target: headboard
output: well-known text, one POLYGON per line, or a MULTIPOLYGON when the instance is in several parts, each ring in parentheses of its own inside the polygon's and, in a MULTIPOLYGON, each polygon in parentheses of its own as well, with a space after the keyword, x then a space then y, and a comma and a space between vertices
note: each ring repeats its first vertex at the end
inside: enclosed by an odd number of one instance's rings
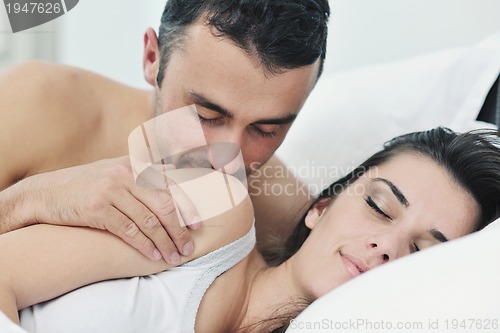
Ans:
POLYGON ((499 83, 500 79, 500 75, 494 83, 488 93, 482 108, 481 109, 477 119, 483 121, 488 122, 494 124, 500 129, 500 85, 499 83))

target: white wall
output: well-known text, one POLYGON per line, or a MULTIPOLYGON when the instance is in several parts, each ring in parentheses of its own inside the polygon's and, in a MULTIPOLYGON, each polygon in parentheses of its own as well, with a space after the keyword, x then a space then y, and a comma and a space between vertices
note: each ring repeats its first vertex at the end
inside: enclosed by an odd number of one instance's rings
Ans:
POLYGON ((329 33, 328 61, 325 66, 325 71, 337 71, 364 65, 391 61, 443 49, 471 45, 481 40, 490 34, 500 31, 500 0, 495 0, 331 0, 330 4, 332 12, 329 33))
MULTIPOLYGON (((330 28, 329 47, 325 71, 334 72, 364 65, 390 61, 445 48, 471 45, 493 32, 500 31, 500 0, 330 0, 332 11, 330 28)), ((142 56, 143 34, 147 26, 158 27, 165 0, 81 0, 75 8, 55 21, 55 26, 44 33, 23 32, 13 35, 5 29, 5 22, 0 22, 0 45, 9 45, 6 41, 15 37, 15 56, 5 57, 0 69, 12 62, 33 58, 53 59, 57 61, 86 68, 138 87, 147 87, 142 75, 142 56), (55 39, 55 44, 39 39, 43 37, 47 39, 55 39), (32 37, 21 39, 21 34, 32 37), (54 54, 49 51, 55 47, 54 54), (24 52, 18 48, 29 50, 24 52)), ((0 6, 0 20, 6 19, 4 6, 0 6)), ((43 26, 38 29, 48 29, 43 26)))
POLYGON ((13 64, 32 59, 38 59, 53 60, 56 56, 56 50, 55 48, 57 35, 56 30, 56 21, 49 22, 41 26, 13 34, 9 23, 7 13, 4 6, 0 3, 0 70, 1 70, 13 64))
POLYGON ((84 67, 112 77, 117 80, 141 87, 148 87, 147 83, 143 80, 142 68, 143 35, 148 26, 158 29, 165 0, 81 0, 77 6, 60 20, 59 41, 59 51, 58 58, 61 62, 84 67))

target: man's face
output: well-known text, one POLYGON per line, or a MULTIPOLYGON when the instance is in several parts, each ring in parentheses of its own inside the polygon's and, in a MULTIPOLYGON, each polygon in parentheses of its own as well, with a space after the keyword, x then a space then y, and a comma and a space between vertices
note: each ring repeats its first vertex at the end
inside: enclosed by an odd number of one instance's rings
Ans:
MULTIPOLYGON (((207 26, 200 24, 195 24, 187 30, 187 37, 180 50, 174 51, 169 60, 161 87, 156 90, 156 115, 195 103, 207 142, 229 142, 238 144, 241 148, 247 171, 256 163, 261 164, 268 160, 283 141, 287 132, 313 87, 318 73, 319 61, 314 64, 276 74, 265 72, 258 60, 250 56, 227 39, 215 37, 207 26)), ((149 83, 153 82, 145 73, 149 83)))

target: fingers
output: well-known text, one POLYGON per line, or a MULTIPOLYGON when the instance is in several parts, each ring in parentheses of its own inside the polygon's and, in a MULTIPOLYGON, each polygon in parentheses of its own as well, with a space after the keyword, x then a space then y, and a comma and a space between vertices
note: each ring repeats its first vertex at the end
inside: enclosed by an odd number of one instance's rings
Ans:
POLYGON ((156 261, 162 258, 161 254, 150 239, 145 236, 139 229, 134 221, 130 219, 120 211, 115 208, 113 212, 108 216, 113 217, 109 220, 113 222, 105 224, 107 230, 116 235, 150 259, 156 261))
MULTIPOLYGON (((160 221, 157 205, 154 201, 159 200, 154 198, 150 190, 149 193, 144 193, 133 195, 130 193, 120 196, 115 197, 114 207, 119 207, 119 211, 129 220, 117 222, 123 226, 118 231, 120 237, 150 259, 157 260, 163 257, 165 261, 173 265, 180 264, 180 254, 168 231, 160 221), (148 207, 142 202, 150 202, 148 207)), ((180 225, 175 216, 169 216, 168 220, 171 224, 180 225)), ((181 249, 191 240, 185 236, 178 242, 183 242, 181 249)), ((166 210, 175 212, 176 209, 165 206, 166 210)), ((185 255, 190 255, 192 251, 188 253, 182 252, 185 255)))
POLYGON ((150 259, 158 260, 158 252, 169 264, 176 265, 180 263, 180 255, 188 256, 193 253, 194 247, 189 230, 186 225, 194 225, 193 229, 199 227, 201 221, 193 204, 181 188, 165 177, 164 171, 169 169, 169 166, 149 167, 137 177, 137 184, 132 180, 121 182, 124 186, 123 191, 115 191, 109 198, 113 206, 121 214, 120 218, 108 222, 106 229, 114 233, 150 259), (174 200, 170 190, 175 191, 174 200))
POLYGON ((155 196, 147 204, 148 208, 156 214, 163 228, 168 234, 177 249, 178 249, 179 253, 186 256, 192 254, 194 248, 190 233, 183 220, 180 220, 176 208, 176 203, 168 190, 156 190, 155 196))
POLYGON ((198 230, 201 226, 201 219, 195 206, 189 197, 180 186, 179 186, 171 179, 169 179, 169 190, 175 204, 178 210, 185 225, 189 228, 193 230, 198 230))
MULTIPOLYGON (((156 180, 157 188, 162 189, 166 189, 166 192, 170 194, 176 209, 180 213, 181 223, 191 229, 196 230, 201 226, 201 219, 194 204, 184 191, 175 181, 172 177, 168 177, 168 171, 176 169, 175 165, 171 164, 166 164, 164 165, 160 165, 149 169, 154 170, 157 175, 155 179, 161 178, 161 181, 156 180)), ((153 177, 149 177, 149 182, 151 185, 153 177)))

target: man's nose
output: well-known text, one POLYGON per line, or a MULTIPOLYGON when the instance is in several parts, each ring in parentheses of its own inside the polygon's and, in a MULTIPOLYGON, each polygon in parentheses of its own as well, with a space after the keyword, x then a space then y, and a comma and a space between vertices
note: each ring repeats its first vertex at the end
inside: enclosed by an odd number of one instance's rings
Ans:
POLYGON ((223 171, 228 174, 236 174, 239 170, 244 169, 244 165, 243 158, 241 153, 240 146, 236 144, 227 142, 216 142, 209 144, 208 156, 211 163, 214 169, 223 171))
POLYGON ((224 125, 210 131, 209 137, 207 137, 207 141, 214 142, 219 142, 232 143, 241 146, 245 128, 238 124, 232 124, 224 125))

